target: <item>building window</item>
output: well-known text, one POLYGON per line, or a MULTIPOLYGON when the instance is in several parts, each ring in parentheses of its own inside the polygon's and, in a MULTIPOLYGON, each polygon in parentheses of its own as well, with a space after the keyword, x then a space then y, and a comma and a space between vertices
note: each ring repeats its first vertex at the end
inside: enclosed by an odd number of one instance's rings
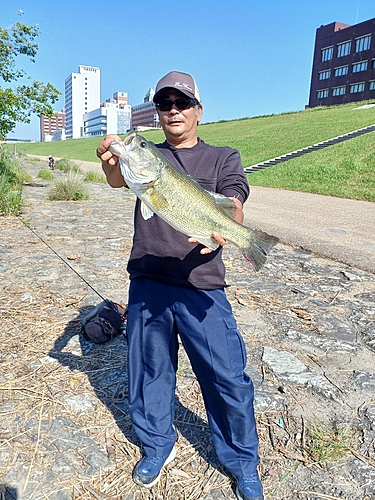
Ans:
POLYGON ((332 89, 332 96, 337 96, 344 95, 346 91, 346 87, 344 86, 339 86, 341 87, 336 87, 332 89))
POLYGON ((375 81, 370 81, 369 84, 369 90, 375 90, 375 81))
POLYGON ((372 62, 372 66, 371 66, 373 70, 375 67, 375 59, 373 59, 372 62))
POLYGON ((362 83, 358 83, 350 85, 349 93, 354 93, 363 92, 365 88, 365 84, 363 81, 362 83))
POLYGON ((348 74, 348 65, 344 66, 338 67, 334 69, 334 75, 335 77, 342 76, 348 74))
POLYGON ((321 52, 322 54, 322 62, 324 62, 332 59, 333 55, 333 46, 330 47, 324 48, 323 48, 321 52))
POLYGON ((350 54, 351 48, 351 41, 348 41, 337 45, 337 57, 342 57, 350 54))
POLYGON ((319 72, 319 80, 322 80, 329 79, 331 75, 331 70, 326 70, 328 71, 323 71, 319 72))
POLYGON ((367 35, 363 37, 361 37, 356 39, 356 52, 360 52, 366 50, 367 50, 370 48, 371 40, 371 35, 367 35))
POLYGON ((352 72, 355 73, 367 70, 368 65, 368 61, 360 61, 362 62, 354 63, 352 66, 352 72))
POLYGON ((328 89, 321 89, 323 90, 318 90, 317 93, 317 99, 321 99, 329 97, 328 96, 328 89))

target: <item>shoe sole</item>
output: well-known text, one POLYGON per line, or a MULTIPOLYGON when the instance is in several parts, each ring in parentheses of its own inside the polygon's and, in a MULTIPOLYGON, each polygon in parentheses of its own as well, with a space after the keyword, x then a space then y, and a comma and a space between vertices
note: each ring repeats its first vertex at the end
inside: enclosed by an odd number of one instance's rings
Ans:
POLYGON ((163 468, 175 459, 176 455, 176 450, 174 446, 170 454, 162 466, 158 475, 151 483, 145 484, 140 481, 135 477, 133 477, 134 482, 139 485, 145 488, 150 488, 156 484, 159 481, 163 468))

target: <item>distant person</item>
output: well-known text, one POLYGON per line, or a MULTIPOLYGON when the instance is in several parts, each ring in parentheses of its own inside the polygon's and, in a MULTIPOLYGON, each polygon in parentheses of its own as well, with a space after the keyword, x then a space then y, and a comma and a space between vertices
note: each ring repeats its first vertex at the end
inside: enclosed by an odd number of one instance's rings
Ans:
MULTIPOLYGON (((220 245, 214 252, 174 229, 156 215, 146 220, 142 217, 140 199, 136 200, 133 245, 127 268, 130 275, 128 306, 128 378, 129 408, 134 428, 143 445, 144 455, 133 471, 133 481, 148 489, 158 482, 163 467, 175 458, 176 431, 173 425, 179 336, 201 387, 214 446, 219 460, 236 478, 236 496, 240 500, 263 500, 262 486, 257 471, 259 461, 257 432, 253 406, 254 390, 252 381, 245 370, 247 352, 225 293, 225 269, 222 258, 222 247, 226 242, 218 233, 211 236, 220 245)), ((197 129, 203 110, 197 86, 193 77, 185 73, 170 72, 157 83, 154 100, 166 141, 155 146, 177 168, 196 179, 204 188, 232 198, 237 208, 235 219, 241 223, 244 216, 242 207, 249 195, 249 187, 238 151, 228 147, 215 147, 207 144, 197 137, 197 129)), ((101 142, 97 151, 109 184, 113 187, 125 186, 117 158, 108 149, 113 140, 121 139, 111 134, 101 142)))
POLYGON ((54 166, 55 162, 54 158, 50 155, 49 158, 49 168, 53 170, 54 170, 54 166))

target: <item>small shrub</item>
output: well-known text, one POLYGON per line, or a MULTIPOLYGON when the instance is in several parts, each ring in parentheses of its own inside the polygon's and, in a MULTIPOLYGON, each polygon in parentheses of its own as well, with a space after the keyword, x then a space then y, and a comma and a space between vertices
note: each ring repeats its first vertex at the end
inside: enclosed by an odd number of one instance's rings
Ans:
POLYGON ((67 176, 63 178, 55 180, 55 183, 48 196, 48 200, 59 201, 67 201, 71 200, 75 201, 87 199, 90 197, 84 185, 83 179, 72 172, 69 172, 67 176))
POLYGON ((315 461, 322 463, 333 461, 341 458, 350 453, 350 443, 351 437, 349 427, 345 426, 341 426, 336 423, 331 424, 323 423, 313 423, 308 426, 308 437, 309 443, 307 451, 315 461))
POLYGON ((8 214, 18 215, 21 211, 23 202, 22 197, 22 184, 27 178, 31 178, 30 176, 20 169, 18 162, 15 156, 2 147, 0 147, 0 215, 10 215, 8 214))
POLYGON ((24 169, 23 168, 19 168, 17 175, 19 180, 23 184, 32 182, 32 175, 24 169))
POLYGON ((53 174, 52 172, 48 170, 43 169, 39 171, 38 178, 44 179, 45 180, 49 180, 53 179, 53 174))
POLYGON ((4 179, 0 179, 0 214, 5 216, 10 214, 17 215, 20 213, 23 205, 22 193, 22 189, 5 181, 4 179))
POLYGON ((62 160, 58 160, 55 164, 55 168, 64 172, 65 173, 72 172, 77 173, 81 173, 81 171, 77 163, 72 160, 68 159, 60 159, 62 160))
POLYGON ((102 183, 106 183, 106 178, 104 174, 96 171, 94 170, 92 170, 87 172, 84 178, 85 181, 89 182, 102 183))

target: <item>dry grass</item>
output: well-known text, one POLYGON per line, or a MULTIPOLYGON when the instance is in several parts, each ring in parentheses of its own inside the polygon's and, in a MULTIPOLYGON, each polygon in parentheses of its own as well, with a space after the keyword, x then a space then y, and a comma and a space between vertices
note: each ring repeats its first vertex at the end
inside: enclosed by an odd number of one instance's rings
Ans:
MULTIPOLYGON (((97 471, 94 475, 66 474, 55 484, 56 491, 66 490, 73 500, 97 499, 188 500, 200 500, 211 490, 220 490, 234 499, 231 479, 218 462, 212 446, 200 390, 183 349, 180 349, 180 366, 178 377, 175 426, 179 436, 177 444, 177 459, 168 466, 158 485, 149 490, 144 490, 132 482, 131 473, 141 454, 138 441, 133 432, 127 408, 127 387, 119 376, 126 366, 126 348, 121 338, 103 346, 93 346, 80 338, 79 314, 86 309, 81 307, 85 295, 82 290, 75 296, 63 299, 40 284, 33 285, 29 298, 26 291, 15 283, 9 286, 0 298, 0 314, 2 318, 2 376, 0 380, 0 393, 2 420, 0 427, 0 453, 7 450, 11 461, 27 464, 27 475, 22 486, 23 490, 35 483, 40 475, 54 463, 53 453, 46 451, 53 441, 50 430, 50 424, 60 417, 68 419, 109 457, 109 465, 97 471), (94 406, 87 411, 76 412, 69 402, 75 396, 84 401, 91 395, 94 406)), ((258 428, 261 444, 261 474, 283 462, 317 466, 307 449, 305 423, 290 416, 292 404, 287 412, 276 411, 258 416, 258 428)), ((83 469, 87 457, 82 453, 78 453, 83 469)), ((0 469, 0 475, 4 475, 11 467, 10 462, 6 468, 0 469)), ((295 393, 296 405, 300 404, 299 395, 295 393)), ((51 493, 34 498, 50 498, 51 493)))
MULTIPOLYGON (((56 491, 65 490, 76 500, 94 498, 107 499, 124 498, 124 493, 138 499, 199 499, 212 489, 231 490, 231 480, 215 461, 200 390, 195 378, 186 375, 190 370, 189 366, 182 370, 183 374, 178 381, 176 412, 176 427, 179 437, 177 445, 177 459, 169 465, 159 484, 150 490, 144 490, 132 482, 131 473, 141 454, 138 442, 132 430, 129 415, 126 409, 126 385, 113 378, 113 371, 123 372, 126 364, 126 349, 121 337, 103 346, 92 346, 80 339, 78 315, 83 295, 66 299, 54 295, 41 284, 34 285, 29 296, 24 287, 16 284, 9 284, 0 299, 0 315, 2 319, 1 349, 0 402, 2 421, 0 425, 0 453, 7 452, 12 463, 0 463, 0 477, 5 475, 15 462, 27 464, 27 474, 22 486, 23 491, 34 485, 44 470, 52 468, 53 453, 46 451, 52 442, 50 424, 61 416, 70 420, 109 457, 111 463, 91 477, 72 474, 61 477, 61 481, 56 483, 56 491), (96 403, 89 411, 77 412, 68 402, 77 395, 83 402, 89 394, 96 403), (107 377, 108 383, 102 384, 107 377)), ((181 365, 186 366, 186 356, 181 351, 181 365)), ((86 457, 82 454, 81 461, 84 469, 86 457)), ((46 495, 35 498, 50 498, 46 495)))
MULTIPOLYGON (((56 282, 42 274, 33 275, 35 268, 26 269, 24 278, 0 282, 0 316, 2 320, 0 334, 0 478, 24 465, 23 475, 18 483, 20 491, 36 490, 32 500, 52 500, 58 492, 65 491, 71 500, 203 500, 209 491, 221 490, 225 498, 234 498, 232 479, 219 464, 213 449, 200 390, 183 349, 180 353, 176 401, 177 458, 166 469, 157 485, 150 490, 145 490, 134 484, 131 477, 132 471, 141 455, 139 444, 133 431, 127 409, 126 362, 126 347, 121 338, 103 346, 93 346, 81 340, 79 318, 85 310, 84 301, 88 292, 86 285, 80 283, 64 288, 60 285, 66 281, 67 269, 55 264, 56 282), (109 459, 109 463, 90 474, 87 465, 87 447, 70 442, 68 450, 60 448, 64 441, 50 427, 60 419, 68 422, 66 430, 69 439, 75 432, 89 439, 109 459), (63 453, 71 458, 70 467, 53 472, 63 453), (47 473, 54 474, 45 489, 38 490, 41 480, 48 481, 47 473), (84 411, 77 411, 73 401, 88 404, 84 411)), ((294 386, 287 386, 289 403, 285 410, 259 412, 257 416, 261 460, 260 471, 267 495, 282 489, 288 478, 302 464, 307 471, 323 467, 309 451, 310 441, 304 419, 294 415, 307 412, 306 390, 294 386)), ((256 310, 261 307, 264 314, 285 309, 287 305, 271 293, 261 299, 255 294, 232 288, 228 292, 229 299, 256 310)), ((22 244, 22 254, 31 257, 40 243, 26 233, 21 241, 13 242, 19 220, 1 218, 1 230, 5 232, 1 248, 13 250, 16 244, 22 244)), ((300 308, 292 311, 304 320, 307 328, 314 328, 314 321, 300 308)), ((351 453, 361 461, 373 466, 372 460, 351 449, 351 453)), ((306 489, 301 493, 313 496, 315 492, 306 489)), ((322 493, 319 498, 335 498, 322 493)), ((264 370, 264 380, 271 376, 264 370)), ((38 262, 34 267, 43 268, 38 262)))

